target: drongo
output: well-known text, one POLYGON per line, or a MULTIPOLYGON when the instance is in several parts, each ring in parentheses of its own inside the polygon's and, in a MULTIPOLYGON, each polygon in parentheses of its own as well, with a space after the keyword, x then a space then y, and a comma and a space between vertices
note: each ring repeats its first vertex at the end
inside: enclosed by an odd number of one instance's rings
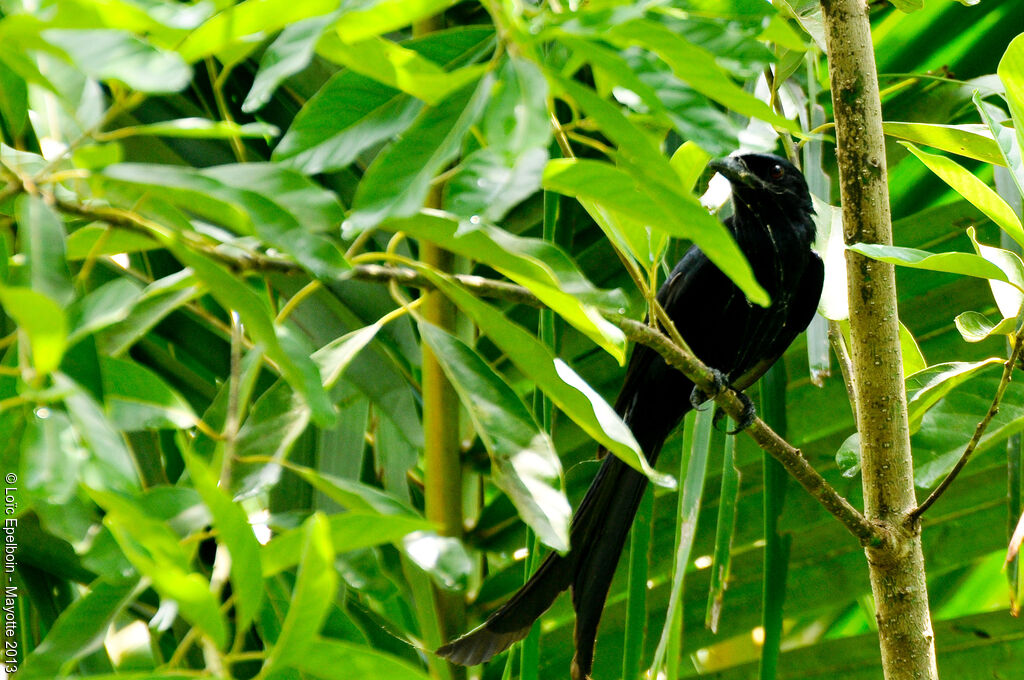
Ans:
MULTIPOLYGON (((717 371, 722 383, 742 391, 760 378, 809 324, 818 305, 823 283, 823 262, 811 248, 815 238, 812 203, 804 177, 789 161, 772 154, 751 153, 713 160, 710 167, 730 180, 734 214, 724 222, 749 262, 758 282, 770 294, 771 304, 766 308, 749 302, 741 291, 697 246, 691 247, 676 265, 656 296, 688 345, 703 362, 717 371)), ((476 629, 438 649, 437 654, 459 664, 473 665, 485 662, 528 634, 531 626, 561 592, 571 587, 576 620, 572 680, 590 677, 598 625, 614 572, 648 480, 616 457, 607 455, 572 520, 568 554, 551 553, 520 591, 476 629)), ((665 439, 680 422, 685 413, 709 397, 647 346, 635 347, 615 406, 653 466, 665 439)), ((754 415, 748 399, 747 424, 754 415)))

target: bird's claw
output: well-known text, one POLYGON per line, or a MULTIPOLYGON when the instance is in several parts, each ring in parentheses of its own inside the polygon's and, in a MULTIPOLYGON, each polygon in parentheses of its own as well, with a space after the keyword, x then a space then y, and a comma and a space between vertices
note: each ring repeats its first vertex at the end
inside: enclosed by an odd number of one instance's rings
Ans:
POLYGON ((710 368, 713 378, 713 385, 711 393, 705 391, 699 387, 695 386, 692 390, 690 396, 690 403, 693 409, 697 411, 703 410, 701 407, 704 403, 716 397, 724 391, 728 385, 724 374, 716 369, 710 368))
MULTIPOLYGON (((752 402, 748 396, 741 392, 735 392, 738 399, 742 402, 743 406, 736 428, 725 432, 730 435, 734 435, 741 432, 751 425, 756 417, 756 410, 752 402)), ((713 422, 713 426, 717 427, 720 420, 726 415, 724 411, 719 410, 715 415, 713 422)))

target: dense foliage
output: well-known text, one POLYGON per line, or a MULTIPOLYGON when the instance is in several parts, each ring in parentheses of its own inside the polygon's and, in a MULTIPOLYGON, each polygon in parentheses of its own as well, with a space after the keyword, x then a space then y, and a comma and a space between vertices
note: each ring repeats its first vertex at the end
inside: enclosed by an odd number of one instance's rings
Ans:
MULTIPOLYGON (((628 343, 610 316, 644 317, 651 294, 682 249, 695 240, 755 301, 764 296, 731 239, 698 199, 706 160, 739 148, 780 150, 803 162, 824 234, 838 219, 830 102, 817 3, 792 0, 672 1, 395 0, 319 1, 0 0, 0 439, 7 490, 5 662, 21 678, 102 677, 420 678, 454 673, 429 653, 454 625, 475 622, 517 586, 542 545, 565 548, 570 505, 590 482, 596 441, 639 466, 637 445, 608 406, 620 382, 628 343), (461 404, 448 410, 462 453, 462 537, 445 536, 424 514, 423 346, 444 370, 461 404), (443 329, 425 321, 422 287, 438 288, 459 310, 443 329), (485 281, 466 288, 453 273, 513 282, 535 296, 485 281), (440 269, 425 243, 455 254, 440 269)), ((1020 0, 916 3, 873 4, 897 247, 861 251, 900 264, 900 307, 920 497, 950 471, 991 403, 1024 300, 1024 264, 1010 252, 1023 243, 1024 51, 1020 0)), ((777 677, 878 677, 878 647, 862 549, 812 498, 783 482, 750 440, 710 429, 710 412, 669 442, 612 592, 599 639, 595 678, 636 677, 652 665, 663 629, 673 632, 655 670, 677 677, 743 678, 772 675, 781 642, 777 677), (665 616, 673 590, 682 606, 665 616)), ((1020 514, 1024 389, 1011 382, 967 469, 925 516, 924 542, 940 669, 948 678, 1006 677, 1024 664, 1024 628, 1006 610, 1020 603, 1019 565, 1004 566, 1007 542, 1020 514)), ((856 505, 861 494, 850 402, 821 318, 756 392, 762 415, 856 505)), ((571 609, 561 600, 544 619, 542 639, 508 655, 512 672, 526 678, 563 676, 571 654, 571 609)), ((822 309, 843 341, 842 243, 821 238, 831 269, 822 309)), ((499 661, 484 676, 503 677, 499 661)))

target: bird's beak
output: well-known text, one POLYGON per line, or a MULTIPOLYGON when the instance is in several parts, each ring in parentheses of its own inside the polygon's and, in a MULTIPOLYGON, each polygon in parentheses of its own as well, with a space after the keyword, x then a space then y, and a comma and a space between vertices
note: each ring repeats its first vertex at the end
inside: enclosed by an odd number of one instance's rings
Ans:
POLYGON ((708 164, 708 168, 722 175, 731 182, 750 187, 756 187, 758 184, 757 177, 749 171, 744 162, 738 156, 728 156, 726 157, 714 159, 708 164))

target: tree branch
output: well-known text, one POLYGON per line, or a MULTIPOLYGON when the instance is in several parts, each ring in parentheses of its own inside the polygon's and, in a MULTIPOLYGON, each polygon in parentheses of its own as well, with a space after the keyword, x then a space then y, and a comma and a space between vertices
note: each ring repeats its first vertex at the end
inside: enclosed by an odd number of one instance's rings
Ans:
MULTIPOLYGON (((799 451, 758 418, 745 430, 763 450, 778 460, 792 476, 864 545, 874 545, 885 541, 885 533, 869 521, 831 486, 808 462, 799 451)), ((616 312, 601 310, 603 316, 621 329, 630 340, 650 347, 707 393, 714 393, 715 381, 711 369, 689 352, 677 346, 662 332, 616 312)), ((268 271, 283 274, 306 274, 305 270, 290 260, 257 253, 230 254, 214 248, 200 245, 204 253, 236 271, 268 271)), ((546 306, 526 288, 512 283, 471 275, 453 275, 454 279, 467 289, 480 297, 502 300, 539 308, 546 306)), ((434 286, 428 279, 411 269, 373 264, 359 264, 341 275, 340 279, 384 283, 391 282, 424 290, 432 290, 434 286)), ((130 212, 104 208, 96 208, 57 200, 56 207, 63 212, 149 235, 150 228, 146 221, 130 212)), ((714 400, 724 411, 738 421, 742 419, 744 404, 733 390, 729 389, 718 395, 714 400)))
MULTIPOLYGON (((869 522, 814 469, 798 450, 777 434, 758 417, 746 431, 763 450, 778 460, 796 480, 855 536, 864 544, 876 544, 885 539, 879 528, 869 522)), ((615 312, 602 311, 603 316, 618 327, 631 341, 648 346, 660 354, 669 364, 682 372, 702 389, 710 393, 714 391, 714 377, 710 369, 693 355, 677 346, 662 332, 636 320, 615 312)), ((528 290, 515 284, 468 275, 458 275, 453 277, 470 291, 481 297, 502 299, 539 308, 545 305, 528 290)), ((349 273, 352 279, 370 281, 396 281, 408 286, 429 289, 433 285, 426 278, 409 269, 374 265, 358 265, 349 273)), ((715 398, 715 402, 737 421, 742 418, 744 404, 731 388, 715 398)))
POLYGON ((948 488, 966 465, 970 457, 977 447, 984 433, 992 420, 999 411, 999 405, 1012 377, 1013 371, 1021 357, 1024 346, 1024 325, 1020 325, 1014 339, 1013 350, 1010 356, 1004 364, 1003 372, 990 406, 986 414, 978 424, 972 437, 961 456, 953 468, 942 481, 920 505, 910 513, 908 520, 913 523, 917 522, 920 518, 948 488))

